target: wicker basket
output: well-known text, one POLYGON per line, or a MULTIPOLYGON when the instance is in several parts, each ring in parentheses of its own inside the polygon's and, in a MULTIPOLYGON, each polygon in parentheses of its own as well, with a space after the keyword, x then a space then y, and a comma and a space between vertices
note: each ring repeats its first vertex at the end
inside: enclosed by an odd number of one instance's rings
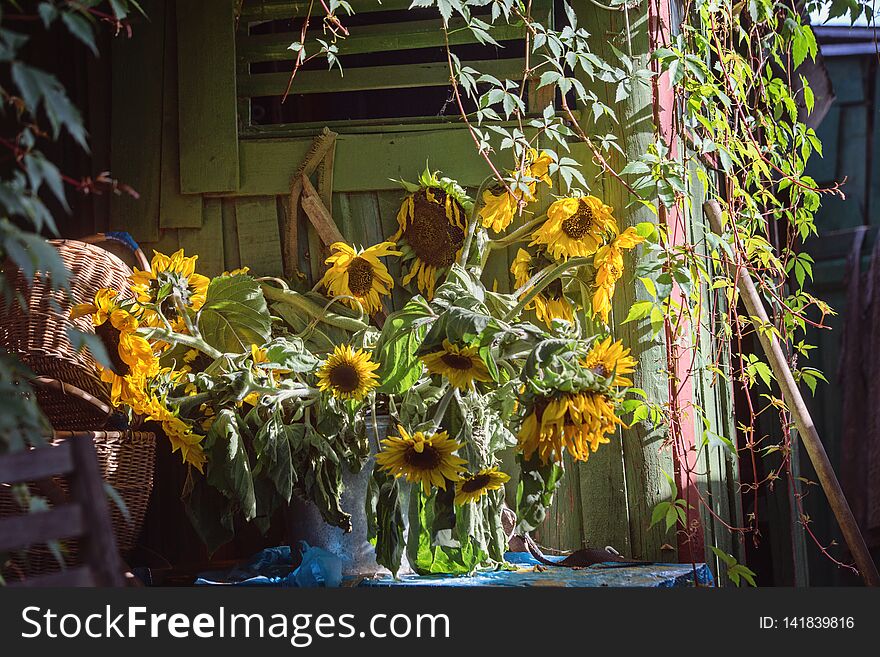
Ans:
MULTIPOLYGON (((16 302, 0 308, 0 347, 18 356, 34 373, 73 385, 105 403, 109 401, 109 391, 98 375, 93 357, 87 350, 77 351, 70 342, 68 331, 72 328, 88 333, 95 333, 89 316, 71 320, 69 315, 72 304, 92 302, 98 289, 115 288, 123 298, 129 294, 131 270, 121 259, 96 245, 74 240, 50 240, 71 273, 70 281, 71 293, 69 298, 63 291, 53 290, 45 274, 38 274, 30 287, 24 274, 14 266, 4 265, 4 273, 11 288, 26 301, 24 309, 16 302)), ((38 402, 54 428, 58 430, 93 430, 104 426, 108 415, 96 411, 96 407, 81 402, 52 388, 41 388, 38 392, 38 402)))
MULTIPOLYGON (((140 533, 153 485, 156 439, 153 433, 124 431, 94 431, 105 427, 113 414, 109 401, 109 390, 98 376, 94 360, 87 350, 76 351, 68 338, 70 328, 93 334, 94 330, 88 317, 71 320, 69 315, 72 304, 93 302, 95 292, 102 288, 116 289, 123 298, 129 295, 131 269, 118 257, 92 243, 69 240, 51 240, 62 261, 71 272, 69 297, 62 291, 53 291, 45 274, 38 274, 31 286, 20 270, 6 262, 2 271, 12 289, 24 300, 24 309, 14 302, 5 308, 0 303, 0 347, 15 354, 38 376, 33 382, 38 403, 55 431, 53 440, 62 440, 73 432, 90 434, 93 438, 104 479, 118 491, 130 514, 130 522, 125 520, 117 508, 111 504, 112 522, 120 551, 125 552, 133 548, 140 533)), ((59 565, 44 546, 30 549, 29 574, 57 569, 59 565)), ((91 242, 112 240, 123 244, 133 251, 141 267, 148 266, 142 253, 126 235, 96 235, 91 242)), ((8 490, 0 490, 0 515, 18 511, 8 490)), ((68 550, 75 556, 75 545, 68 550)))
MULTIPOLYGON (((103 479, 116 490, 125 503, 130 519, 126 520, 115 502, 110 502, 111 520, 119 551, 124 554, 136 546, 143 523, 152 489, 154 471, 156 440, 155 434, 147 432, 55 432, 50 442, 54 445, 76 435, 88 435, 93 439, 103 479)), ((57 571, 61 566, 45 545, 36 545, 13 556, 11 564, 3 574, 14 579, 57 571)), ((29 483, 31 494, 46 497, 51 506, 62 503, 67 498, 68 486, 64 477, 58 477, 49 482, 29 483)), ((8 486, 0 486, 0 517, 17 515, 21 512, 8 486)), ((62 541, 66 566, 76 565, 78 561, 77 539, 62 541)))

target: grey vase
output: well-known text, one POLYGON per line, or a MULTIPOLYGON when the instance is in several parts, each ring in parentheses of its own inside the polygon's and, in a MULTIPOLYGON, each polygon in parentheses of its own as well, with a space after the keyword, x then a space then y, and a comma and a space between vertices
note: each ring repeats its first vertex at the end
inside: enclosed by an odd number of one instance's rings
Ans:
MULTIPOLYGON (((336 527, 327 524, 314 504, 296 496, 291 500, 287 523, 288 535, 292 546, 303 540, 313 547, 320 547, 340 557, 343 563, 343 576, 371 576, 390 572, 376 563, 375 550, 367 539, 367 529, 365 501, 368 484, 374 466, 376 445, 386 437, 391 422, 389 417, 384 415, 375 418, 379 436, 375 434, 374 424, 371 418, 367 418, 367 434, 371 450, 369 459, 356 475, 344 468, 342 479, 345 488, 341 500, 343 510, 351 515, 352 531, 347 533, 336 527)), ((401 502, 405 515, 407 507, 406 491, 409 486, 401 486, 401 502)), ((404 553, 400 573, 412 572, 404 553)))

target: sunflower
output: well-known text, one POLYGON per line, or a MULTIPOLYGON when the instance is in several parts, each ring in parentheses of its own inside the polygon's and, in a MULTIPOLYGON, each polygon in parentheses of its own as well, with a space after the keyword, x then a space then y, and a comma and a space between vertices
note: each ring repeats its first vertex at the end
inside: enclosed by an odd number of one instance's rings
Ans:
POLYGON ((633 386, 632 380, 626 376, 634 372, 636 365, 636 361, 630 354, 630 349, 624 347, 621 341, 612 341, 610 336, 604 340, 595 342, 586 356, 581 363, 583 367, 591 370, 603 378, 611 377, 611 385, 616 387, 633 386))
POLYGON ((339 399, 346 400, 352 399, 360 402, 374 388, 378 385, 378 379, 374 372, 380 365, 372 361, 368 353, 360 349, 356 351, 349 345, 337 345, 332 354, 317 372, 318 388, 323 391, 330 391, 333 396, 339 399))
POLYGON ((482 469, 478 473, 464 475, 456 485, 454 503, 458 505, 463 505, 471 502, 475 502, 490 491, 500 489, 511 478, 507 474, 501 471, 496 467, 482 469))
POLYGON ((158 373, 159 363, 149 342, 144 338, 136 334, 139 322, 137 317, 117 302, 117 292, 109 289, 103 289, 96 292, 93 303, 78 304, 71 309, 70 317, 74 319, 90 313, 95 332, 106 349, 110 367, 100 364, 96 364, 101 380, 111 385, 111 402, 115 405, 122 403, 130 405, 137 411, 138 393, 145 386, 145 379, 158 373))
POLYGON ((639 243, 643 242, 645 238, 639 235, 635 228, 628 228, 610 243, 598 249, 594 257, 594 266, 596 270, 595 289, 592 301, 593 312, 602 318, 603 322, 607 323, 613 297, 617 281, 622 277, 624 270, 623 251, 634 248, 639 243))
POLYGON ((129 317, 137 321, 132 314, 121 306, 117 300, 118 293, 115 289, 104 288, 97 290, 92 303, 75 304, 70 311, 70 318, 74 319, 91 314, 93 326, 97 327, 102 325, 116 315, 118 324, 123 316, 127 321, 129 317))
MULTIPOLYGON (((549 167, 554 161, 551 155, 545 151, 538 151, 535 149, 529 149, 527 156, 526 169, 525 171, 526 175, 539 181, 544 182, 552 188, 552 180, 549 175, 549 167)), ((535 195, 533 190, 532 195, 535 195)))
MULTIPOLYGON (((170 256, 155 252, 151 262, 150 270, 142 271, 135 268, 132 277, 132 290, 140 304, 157 304, 159 292, 166 289, 179 295, 185 306, 197 311, 205 304, 209 278, 195 273, 195 265, 198 255, 186 257, 182 248, 170 256)), ((163 299, 162 313, 167 317, 174 317, 177 313, 169 296, 163 299)), ((146 308, 145 315, 150 323, 158 321, 155 311, 146 308)))
MULTIPOLYGON (((564 294, 561 281, 556 278, 527 304, 526 309, 534 309, 538 319, 543 322, 549 327, 554 319, 562 319, 573 323, 573 309, 571 304, 564 294)), ((519 249, 516 257, 511 266, 511 272, 514 276, 517 288, 523 287, 538 272, 545 268, 550 262, 541 250, 534 256, 524 249, 519 249)))
POLYGON ((394 284, 385 265, 378 259, 390 255, 402 255, 399 251, 394 250, 395 244, 387 241, 359 251, 343 242, 337 242, 331 245, 331 254, 325 261, 330 267, 325 274, 321 282, 332 296, 344 296, 343 301, 354 309, 365 311, 369 316, 383 308, 380 297, 389 295, 394 284))
POLYGON ((611 213, 612 209, 593 196, 577 198, 573 197, 559 199, 548 208, 547 215, 548 219, 533 235, 532 244, 543 245, 555 260, 566 260, 570 257, 592 255, 603 244, 608 234, 616 235, 618 231, 616 223, 611 213))
POLYGON ((444 339, 441 350, 427 354, 420 358, 431 373, 445 376, 453 387, 463 390, 468 389, 472 381, 492 382, 491 376, 485 363, 479 355, 477 346, 467 346, 461 347, 451 343, 448 339, 444 339))
POLYGON ((494 232, 499 233, 506 229, 512 222, 519 208, 519 200, 506 189, 499 186, 484 190, 482 197, 483 204, 479 211, 479 216, 482 226, 486 228, 491 228, 494 232))
POLYGON ((203 436, 193 433, 189 424, 169 410, 163 402, 155 396, 151 396, 145 414, 148 418, 161 423, 164 432, 171 443, 173 453, 180 451, 182 462, 190 464, 202 473, 206 459, 201 443, 203 436))
POLYGON ((419 431, 410 436, 402 426, 398 426, 399 436, 390 437, 381 441, 383 448, 376 456, 376 461, 379 466, 396 477, 405 477, 408 482, 421 484, 424 494, 429 496, 432 484, 445 491, 447 481, 457 482, 461 478, 459 472, 467 462, 454 454, 462 445, 449 438, 445 431, 432 434, 426 434, 419 431))
POLYGON ((616 416, 612 402, 607 396, 597 392, 586 391, 578 393, 565 393, 549 398, 538 398, 527 415, 518 434, 519 448, 528 459, 536 452, 543 463, 562 460, 563 453, 566 448, 575 460, 587 461, 590 453, 596 451, 599 445, 610 442, 608 435, 614 431, 617 425, 623 425, 622 421, 616 416))
POLYGON ((415 278, 418 287, 428 298, 432 298, 437 277, 457 260, 464 242, 468 222, 467 217, 472 205, 461 187, 451 180, 426 171, 420 178, 418 186, 406 184, 410 192, 404 199, 397 216, 398 230, 390 239, 394 242, 402 243, 402 253, 404 260, 413 260, 407 274, 403 279, 404 286, 415 278))

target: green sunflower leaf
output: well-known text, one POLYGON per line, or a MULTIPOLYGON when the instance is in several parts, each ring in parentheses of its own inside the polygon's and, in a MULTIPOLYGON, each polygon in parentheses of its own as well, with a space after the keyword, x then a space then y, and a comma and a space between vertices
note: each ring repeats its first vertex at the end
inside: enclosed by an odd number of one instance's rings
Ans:
POLYGON ((218 277, 212 280, 208 287, 205 303, 198 314, 198 328, 206 342, 220 351, 230 353, 243 353, 249 350, 252 344, 263 345, 269 340, 271 333, 271 320, 264 297, 259 284, 251 276, 241 275, 218 277))

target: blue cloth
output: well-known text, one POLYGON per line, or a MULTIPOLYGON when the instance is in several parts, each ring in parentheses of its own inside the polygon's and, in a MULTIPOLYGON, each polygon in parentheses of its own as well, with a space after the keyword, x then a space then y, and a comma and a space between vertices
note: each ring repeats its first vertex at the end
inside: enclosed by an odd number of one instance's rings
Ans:
MULTIPOLYGON (((656 587, 660 588, 693 586, 695 581, 702 586, 713 586, 713 574, 706 564, 641 564, 624 566, 614 562, 599 564, 584 568, 535 568, 540 563, 527 552, 507 552, 504 559, 517 570, 482 571, 470 576, 457 577, 441 575, 430 576, 402 575, 396 580, 389 575, 365 579, 346 578, 348 584, 366 587, 433 586, 469 587, 480 586, 523 587, 539 586, 564 587, 656 587)), ((341 560, 335 555, 302 542, 303 560, 297 568, 293 568, 290 548, 285 546, 266 549, 256 555, 247 563, 230 571, 202 573, 196 581, 195 585, 222 585, 296 587, 337 587, 343 582, 341 560)), ((564 557, 548 556, 548 560, 560 560, 564 557)))
POLYGON ((321 548, 311 547, 305 541, 301 541, 302 560, 299 566, 294 569, 290 547, 286 546, 265 549, 256 555, 247 563, 230 571, 202 573, 195 581, 195 585, 230 585, 253 586, 294 587, 304 588, 321 587, 340 587, 342 580, 342 562, 337 556, 321 548))

